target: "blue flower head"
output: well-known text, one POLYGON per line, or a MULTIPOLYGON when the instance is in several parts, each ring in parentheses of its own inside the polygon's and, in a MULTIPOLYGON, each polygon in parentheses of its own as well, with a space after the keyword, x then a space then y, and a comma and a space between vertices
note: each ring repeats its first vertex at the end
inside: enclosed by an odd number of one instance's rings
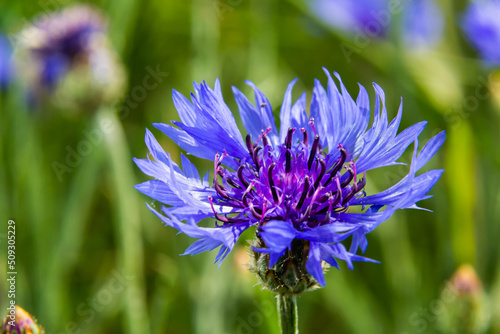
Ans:
POLYGON ((92 50, 92 44, 94 36, 102 34, 106 29, 106 25, 104 19, 99 14, 89 7, 83 6, 76 6, 44 17, 36 22, 24 32, 26 46, 39 64, 39 77, 40 83, 50 89, 54 89, 58 82, 69 69, 77 62, 87 58, 92 50))
POLYGON ((388 14, 389 0, 360 0, 356 1, 348 0, 315 0, 310 2, 311 9, 319 18, 332 27, 343 31, 350 34, 356 33, 373 37, 384 37, 388 30, 391 17, 387 17, 388 14))
POLYGON ((435 136, 418 153, 418 137, 426 123, 420 122, 398 133, 402 112, 401 106, 396 117, 388 123, 384 91, 374 83, 376 96, 374 118, 369 127, 370 105, 367 91, 361 85, 357 100, 352 99, 336 72, 339 88, 326 69, 328 79, 327 90, 316 80, 308 116, 306 109, 306 97, 305 92, 292 104, 292 88, 297 80, 292 81, 286 90, 280 113, 280 131, 276 125, 272 107, 265 95, 252 82, 247 82, 255 91, 255 104, 251 103, 236 87, 233 91, 247 135, 242 136, 230 111, 223 100, 219 81, 212 90, 206 83, 194 84, 195 93, 191 95, 191 101, 174 89, 173 99, 181 121, 172 121, 173 125, 155 123, 155 127, 163 132, 189 154, 214 161, 214 175, 201 178, 196 168, 185 156, 181 156, 182 168, 162 149, 148 129, 145 140, 151 155, 150 159, 135 159, 136 164, 146 174, 155 178, 135 186, 140 192, 164 204, 159 211, 149 207, 164 223, 198 240, 189 247, 184 254, 195 254, 219 248, 215 263, 221 263, 232 249, 242 232, 252 226, 256 226, 255 252, 266 256, 270 269, 298 245, 303 255, 304 268, 320 285, 325 285, 322 261, 338 268, 336 259, 344 260, 352 270, 352 261, 373 261, 356 254, 359 248, 364 252, 367 246, 366 235, 391 216, 396 209, 417 208, 416 202, 431 197, 426 194, 440 177, 443 170, 431 170, 419 175, 415 175, 437 151, 444 141, 444 132, 435 136), (415 143, 410 172, 394 186, 378 194, 366 195, 367 172, 376 168, 398 164, 397 160, 411 143, 415 143), (209 228, 196 225, 203 218, 215 218, 215 227, 209 228), (351 237, 350 249, 346 249, 342 242, 351 237))
POLYGON ((12 80, 13 72, 12 52, 12 48, 8 39, 6 36, 0 33, 0 90, 6 89, 12 80))
POLYGON ((402 35, 403 40, 406 46, 412 49, 419 48, 428 49, 437 45, 442 39, 444 23, 444 19, 442 11, 434 0, 413 0, 404 7, 402 22, 403 26, 402 35))
POLYGON ((468 40, 471 44, 480 54, 485 63, 490 66, 500 66, 500 0, 485 0, 483 1, 475 1, 470 4, 466 12, 462 23, 462 27, 468 40))
POLYGON ((17 58, 33 100, 37 103, 47 97, 57 96, 56 100, 64 105, 58 106, 68 110, 79 104, 85 104, 85 109, 90 109, 103 100, 114 100, 121 91, 123 84, 123 70, 107 39, 107 23, 104 17, 92 7, 85 5, 76 5, 44 16, 20 32, 18 37, 20 53, 17 58))

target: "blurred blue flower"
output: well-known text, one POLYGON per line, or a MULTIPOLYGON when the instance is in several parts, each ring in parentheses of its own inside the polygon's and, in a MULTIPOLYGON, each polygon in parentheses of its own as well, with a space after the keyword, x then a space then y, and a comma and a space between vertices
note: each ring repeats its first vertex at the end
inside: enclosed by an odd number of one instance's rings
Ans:
POLYGON ((63 110, 92 110, 104 102, 114 101, 123 91, 125 80, 124 70, 114 51, 110 46, 107 35, 107 24, 105 19, 95 8, 85 5, 76 5, 47 15, 36 21, 19 33, 19 52, 16 57, 19 67, 23 69, 21 78, 26 81, 30 96, 34 105, 44 104, 41 102, 49 102, 63 110))
POLYGON ((427 49, 436 46, 442 39, 444 20, 442 11, 434 0, 413 0, 406 5, 403 12, 402 22, 403 26, 402 37, 407 47, 414 49, 415 48, 423 48, 427 49))
POLYGON ((292 246, 294 239, 308 243, 307 270, 321 285, 325 285, 322 267, 322 260, 338 268, 336 259, 344 260, 352 270, 352 261, 374 261, 356 254, 359 247, 364 252, 367 246, 366 235, 391 216, 396 209, 417 208, 416 202, 430 197, 427 193, 441 176, 443 170, 431 170, 417 176, 416 174, 437 151, 444 141, 444 132, 435 136, 418 152, 418 137, 427 122, 420 122, 398 133, 398 129, 402 115, 402 106, 395 118, 388 124, 384 91, 374 83, 376 97, 374 118, 370 128, 370 102, 366 89, 361 85, 356 102, 351 98, 337 73, 340 91, 329 72, 325 70, 328 80, 327 90, 316 80, 308 117, 306 110, 306 97, 305 92, 292 104, 292 89, 297 79, 290 83, 285 93, 280 113, 280 131, 276 126, 271 105, 265 95, 251 82, 247 82, 255 91, 255 106, 236 88, 232 87, 247 134, 244 141, 234 118, 224 101, 218 79, 213 90, 205 83, 194 83, 195 94, 191 94, 191 101, 174 89, 173 99, 181 120, 171 122, 178 127, 160 123, 153 124, 190 154, 200 158, 214 160, 214 173, 211 186, 208 172, 202 179, 196 168, 185 156, 181 154, 182 167, 176 164, 158 143, 150 131, 146 130, 145 142, 153 159, 134 159, 139 168, 154 179, 137 185, 135 189, 165 205, 158 211, 148 206, 164 223, 198 240, 187 249, 184 254, 196 254, 220 247, 215 263, 221 263, 234 246, 242 232, 251 226, 257 226, 257 238, 266 246, 253 249, 257 252, 269 254, 269 268, 292 246), (366 196, 364 189, 367 181, 366 172, 376 168, 398 164, 397 160, 411 143, 415 143, 410 172, 401 181, 381 193, 366 196), (200 227, 196 224, 203 218, 216 218, 215 228, 200 227), (348 251, 341 242, 351 236, 353 240, 348 251))
POLYGON ((11 44, 6 36, 0 33, 0 89, 3 90, 7 88, 12 79, 13 73, 12 50, 11 44))
POLYGON ((500 0, 485 0, 483 1, 475 1, 470 4, 466 12, 462 23, 462 27, 465 33, 467 38, 473 47, 478 51, 485 62, 489 65, 500 65, 500 0))
POLYGON ((315 0, 310 2, 311 9, 316 15, 326 23, 336 29, 339 29, 350 34, 359 33, 373 37, 384 37, 387 31, 391 20, 388 10, 389 0, 360 0, 356 1, 348 0, 315 0))
POLYGON ((24 45, 31 54, 38 66, 37 72, 39 73, 39 83, 50 90, 55 88, 58 82, 71 67, 76 63, 80 61, 85 61, 90 55, 95 36, 100 36, 106 29, 104 19, 96 12, 89 7, 83 6, 75 6, 65 10, 48 15, 33 24, 23 35, 28 36, 24 41, 24 45))

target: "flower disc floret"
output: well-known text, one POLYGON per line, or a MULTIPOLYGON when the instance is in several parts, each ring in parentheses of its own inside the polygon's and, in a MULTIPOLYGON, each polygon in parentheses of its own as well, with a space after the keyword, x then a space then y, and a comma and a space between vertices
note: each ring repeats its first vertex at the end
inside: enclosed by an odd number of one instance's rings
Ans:
MULTIPOLYGON (((340 144, 333 153, 326 153, 322 150, 319 136, 314 129, 314 120, 311 118, 310 124, 313 129, 313 141, 309 141, 310 135, 304 127, 300 129, 303 139, 294 143, 292 138, 297 128, 289 128, 284 144, 273 146, 267 136, 271 129, 267 127, 253 144, 250 134, 245 137, 250 159, 242 161, 236 172, 223 167, 222 163, 226 154, 216 155, 214 167, 215 173, 213 184, 218 196, 216 202, 220 205, 232 207, 240 211, 240 215, 235 217, 221 216, 213 209, 216 219, 226 225, 248 220, 256 221, 260 226, 271 220, 289 221, 297 231, 305 231, 330 223, 332 213, 347 212, 349 201, 355 197, 359 198, 366 183, 365 177, 358 178, 354 161, 347 161, 348 153, 340 144)), ((214 201, 210 196, 209 201, 214 201)))

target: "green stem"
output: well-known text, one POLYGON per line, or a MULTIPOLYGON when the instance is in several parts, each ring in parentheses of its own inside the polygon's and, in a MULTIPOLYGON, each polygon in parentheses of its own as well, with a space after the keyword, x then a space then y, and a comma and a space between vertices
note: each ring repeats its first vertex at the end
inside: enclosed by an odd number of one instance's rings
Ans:
POLYGON ((298 316, 296 296, 294 295, 286 295, 280 294, 277 296, 278 302, 278 307, 279 321, 281 334, 298 334, 298 316))

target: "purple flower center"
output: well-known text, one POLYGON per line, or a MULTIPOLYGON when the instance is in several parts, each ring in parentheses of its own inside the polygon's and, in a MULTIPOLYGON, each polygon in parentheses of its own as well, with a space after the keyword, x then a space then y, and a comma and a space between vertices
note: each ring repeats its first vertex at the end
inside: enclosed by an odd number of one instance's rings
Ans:
POLYGON ((209 198, 213 209, 213 203, 234 208, 241 213, 231 217, 214 212, 215 218, 225 225, 250 219, 259 221, 259 226, 270 220, 290 220, 298 231, 302 231, 329 223, 332 213, 345 212, 351 199, 362 191, 366 183, 365 177, 358 181, 355 163, 347 160, 348 152, 339 144, 336 152, 324 153, 320 143, 320 138, 315 129, 313 119, 310 122, 314 136, 310 141, 310 135, 304 128, 300 129, 302 140, 292 143, 296 128, 289 128, 284 143, 274 148, 267 136, 271 128, 262 131, 258 139, 253 143, 250 135, 246 135, 246 145, 252 161, 241 160, 237 171, 229 171, 221 165, 226 154, 216 155, 214 163, 215 165, 214 188, 219 195, 217 199, 209 198))

